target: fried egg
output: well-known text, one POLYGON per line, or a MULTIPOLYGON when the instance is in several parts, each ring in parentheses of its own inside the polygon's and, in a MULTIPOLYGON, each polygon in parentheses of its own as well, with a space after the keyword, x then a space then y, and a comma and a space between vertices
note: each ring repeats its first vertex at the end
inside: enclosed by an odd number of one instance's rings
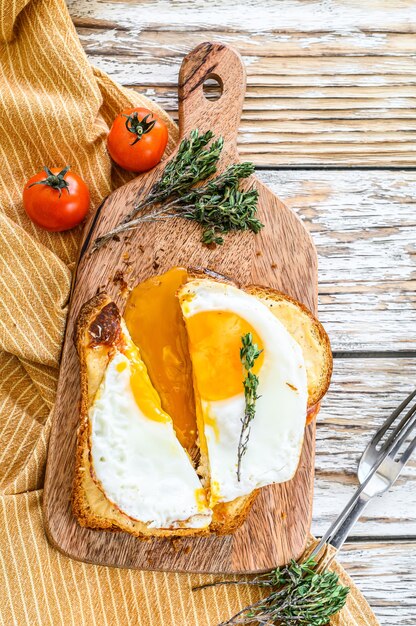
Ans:
POLYGON ((210 506, 250 494, 253 490, 274 483, 280 483, 291 479, 296 471, 302 447, 307 409, 307 379, 304 359, 301 348, 267 306, 255 297, 228 284, 206 279, 193 279, 179 289, 178 296, 187 328, 190 354, 192 363, 200 447, 203 461, 209 465, 210 487, 210 506), (253 342, 262 350, 252 370, 259 380, 254 418, 251 423, 248 443, 241 461, 240 480, 237 475, 239 442, 245 409, 245 399, 243 383, 245 376, 240 356, 242 336, 251 332, 253 342))
POLYGON ((174 430, 171 417, 162 409, 159 395, 151 383, 147 371, 136 346, 131 342, 124 351, 117 350, 108 365, 105 374, 89 412, 91 461, 94 479, 109 501, 130 518, 144 522, 151 528, 204 528, 210 524, 212 513, 208 507, 203 487, 187 453, 180 443, 174 430))

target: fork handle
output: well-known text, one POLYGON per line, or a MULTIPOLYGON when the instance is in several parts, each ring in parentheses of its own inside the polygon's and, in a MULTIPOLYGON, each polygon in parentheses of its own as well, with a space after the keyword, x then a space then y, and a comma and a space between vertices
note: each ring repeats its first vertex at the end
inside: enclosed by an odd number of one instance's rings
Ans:
POLYGON ((338 528, 332 533, 327 542, 335 548, 337 552, 338 552, 345 542, 352 528, 355 524, 368 504, 371 498, 365 494, 361 493, 358 496, 350 511, 345 516, 338 528))
POLYGON ((357 490, 352 497, 341 513, 331 526, 323 536, 320 542, 313 551, 311 556, 315 556, 321 551, 324 546, 329 545, 333 546, 336 551, 335 555, 340 549, 346 540, 352 528, 372 498, 363 492, 367 482, 366 480, 357 490))

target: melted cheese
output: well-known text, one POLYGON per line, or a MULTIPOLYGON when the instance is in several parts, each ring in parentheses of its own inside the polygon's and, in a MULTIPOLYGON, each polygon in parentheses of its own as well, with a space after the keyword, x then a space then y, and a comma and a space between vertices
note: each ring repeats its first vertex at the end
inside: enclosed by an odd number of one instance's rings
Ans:
POLYGON ((192 382, 192 370, 188 350, 186 330, 176 293, 178 289, 187 279, 187 272, 184 268, 175 267, 162 275, 150 278, 133 289, 129 297, 124 316, 127 327, 134 342, 139 348, 151 380, 160 395, 162 407, 171 416, 177 436, 186 449, 190 450, 196 439, 196 427, 195 404, 192 382))

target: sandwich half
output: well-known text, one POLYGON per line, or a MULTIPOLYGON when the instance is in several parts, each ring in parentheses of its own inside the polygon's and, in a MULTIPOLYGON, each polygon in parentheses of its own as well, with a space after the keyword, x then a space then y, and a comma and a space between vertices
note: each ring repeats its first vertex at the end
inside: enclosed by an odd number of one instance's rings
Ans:
POLYGON ((278 291, 258 286, 240 288, 230 281, 212 273, 173 268, 165 274, 153 277, 132 290, 123 319, 117 307, 106 294, 100 294, 83 306, 77 323, 76 344, 80 360, 82 397, 73 496, 73 510, 80 524, 93 528, 127 531, 137 536, 175 536, 231 533, 243 523, 260 488, 269 484, 290 480, 296 471, 302 447, 305 424, 315 413, 329 385, 332 368, 332 357, 328 338, 321 324, 304 306, 278 291), (254 416, 242 439, 242 421, 247 407, 243 381, 246 374, 241 359, 242 338, 248 336, 260 353, 251 372, 259 379, 254 416))

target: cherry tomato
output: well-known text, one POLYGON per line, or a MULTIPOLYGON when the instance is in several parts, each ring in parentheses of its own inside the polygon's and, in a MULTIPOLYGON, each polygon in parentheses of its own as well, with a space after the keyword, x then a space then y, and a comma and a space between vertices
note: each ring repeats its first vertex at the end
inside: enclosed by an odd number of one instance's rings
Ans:
POLYGON ((69 165, 63 169, 45 167, 43 172, 40 172, 28 180, 23 191, 23 205, 28 215, 35 224, 49 231, 65 231, 78 225, 84 218, 88 211, 90 203, 90 194, 87 186, 80 176, 70 170, 69 165))
POLYGON ((168 139, 168 131, 165 123, 146 108, 129 108, 122 111, 115 119, 109 133, 107 143, 108 150, 113 160, 125 170, 136 172, 144 172, 149 170, 159 163, 165 150, 168 139))

